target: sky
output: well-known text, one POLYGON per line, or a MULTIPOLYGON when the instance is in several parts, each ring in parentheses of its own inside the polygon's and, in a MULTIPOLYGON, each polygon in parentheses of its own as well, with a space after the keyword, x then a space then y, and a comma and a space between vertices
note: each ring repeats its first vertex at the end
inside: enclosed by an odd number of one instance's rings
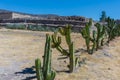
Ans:
POLYGON ((0 3, 0 9, 4 9, 9 10, 20 12, 35 14, 55 14, 63 16, 70 16, 74 15, 79 16, 83 16, 89 18, 93 18, 95 20, 99 20, 100 16, 101 16, 101 12, 104 11, 106 12, 107 16, 109 16, 116 19, 120 19, 120 0, 1 0, 0 3))

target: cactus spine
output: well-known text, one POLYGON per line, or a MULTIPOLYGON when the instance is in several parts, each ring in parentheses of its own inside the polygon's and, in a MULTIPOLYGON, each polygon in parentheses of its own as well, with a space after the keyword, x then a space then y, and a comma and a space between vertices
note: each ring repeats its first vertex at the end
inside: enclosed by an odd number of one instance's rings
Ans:
POLYGON ((46 38, 46 40, 44 53, 43 66, 42 68, 41 65, 41 61, 38 59, 35 60, 35 66, 36 70, 37 80, 54 80, 56 73, 55 72, 51 70, 51 53, 52 55, 51 50, 51 38, 47 33, 46 38))
POLYGON ((55 32, 52 36, 52 38, 53 46, 52 44, 53 48, 55 48, 59 51, 64 55, 68 57, 69 57, 70 64, 69 68, 71 73, 72 72, 73 72, 78 63, 78 58, 75 57, 74 52, 74 46, 72 41, 71 40, 71 34, 70 36, 71 32, 71 28, 68 24, 65 28, 59 28, 59 33, 63 36, 65 37, 67 45, 68 45, 68 49, 70 49, 68 51, 63 48, 62 48, 60 44, 61 44, 61 37, 55 35, 57 34, 55 32))

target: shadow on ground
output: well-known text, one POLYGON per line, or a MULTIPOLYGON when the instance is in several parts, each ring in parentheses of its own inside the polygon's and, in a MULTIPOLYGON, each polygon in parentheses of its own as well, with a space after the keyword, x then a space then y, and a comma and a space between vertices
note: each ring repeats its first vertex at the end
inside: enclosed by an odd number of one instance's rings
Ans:
MULTIPOLYGON (((19 75, 20 74, 29 74, 27 75, 31 74, 35 74, 34 67, 33 65, 32 67, 23 69, 21 72, 16 72, 14 73, 19 75)), ((31 80, 37 77, 35 76, 31 76, 29 77, 24 78, 26 79, 21 79, 24 80, 31 80)))

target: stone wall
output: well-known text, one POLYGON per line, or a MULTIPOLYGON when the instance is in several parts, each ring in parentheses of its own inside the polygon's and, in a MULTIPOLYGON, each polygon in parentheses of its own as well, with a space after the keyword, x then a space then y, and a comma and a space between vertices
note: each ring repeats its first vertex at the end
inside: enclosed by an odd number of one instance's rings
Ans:
POLYGON ((3 19, 12 19, 12 12, 3 12, 5 13, 0 13, 0 20, 3 19))
POLYGON ((116 23, 119 24, 120 24, 120 20, 116 20, 116 23))
POLYGON ((46 14, 45 17, 43 17, 39 15, 40 16, 36 15, 37 16, 33 15, 25 14, 21 13, 9 12, 5 13, 0 13, 0 24, 13 23, 21 23, 25 24, 23 23, 30 24, 37 24, 46 26, 51 27, 51 26, 56 27, 63 27, 67 25, 67 24, 71 25, 74 31, 78 31, 82 29, 80 28, 82 28, 86 25, 85 24, 90 20, 84 17, 78 16, 53 16, 55 15, 51 16, 52 15, 48 16, 46 14))
POLYGON ((20 18, 31 18, 31 16, 29 15, 25 15, 16 13, 12 13, 12 17, 13 19, 20 18))
POLYGON ((66 24, 70 24, 72 26, 79 26, 77 27, 85 26, 86 22, 84 21, 75 21, 65 20, 67 21, 63 20, 65 21, 51 20, 31 20, 27 19, 29 20, 23 19, 14 19, 10 20, 1 20, 0 23, 30 23, 39 24, 48 25, 61 26, 65 26, 66 24))

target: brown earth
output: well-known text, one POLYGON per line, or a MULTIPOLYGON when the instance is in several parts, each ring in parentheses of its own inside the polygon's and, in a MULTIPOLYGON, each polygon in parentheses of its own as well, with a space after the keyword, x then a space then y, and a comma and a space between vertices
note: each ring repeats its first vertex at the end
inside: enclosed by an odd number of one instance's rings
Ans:
MULTIPOLYGON (((36 58, 40 58, 42 61, 42 57, 44 53, 45 35, 47 33, 52 34, 52 32, 45 32, 31 31, 17 30, 1 29, 0 32, 0 80, 36 80, 34 68, 34 62, 36 58)), ((104 46, 93 54, 94 55, 88 55, 85 51, 84 53, 85 48, 85 44, 84 40, 81 36, 81 35, 76 33, 72 33, 72 37, 75 45, 75 50, 78 50, 78 53, 81 53, 80 58, 85 60, 85 62, 81 63, 81 67, 75 72, 73 73, 69 73, 68 71, 67 64, 68 66, 68 61, 65 57, 65 59, 59 59, 64 57, 57 51, 58 50, 53 49, 52 62, 52 67, 57 73, 55 80, 119 80, 120 78, 120 48, 119 50, 120 44, 120 37, 116 38, 115 40, 111 41, 109 45, 106 45, 104 46)), ((63 42, 62 46, 66 48, 66 45, 64 41, 63 42)))

